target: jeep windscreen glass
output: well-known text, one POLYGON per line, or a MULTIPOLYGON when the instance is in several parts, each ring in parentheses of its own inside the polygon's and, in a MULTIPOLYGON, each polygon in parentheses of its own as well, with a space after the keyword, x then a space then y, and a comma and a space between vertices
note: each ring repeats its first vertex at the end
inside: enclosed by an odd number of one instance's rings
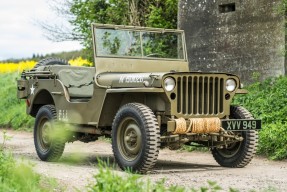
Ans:
POLYGON ((139 32, 125 30, 103 29, 96 29, 96 46, 97 56, 117 56, 126 57, 124 56, 131 57, 142 57, 141 51, 141 47, 140 34, 139 32))
POLYGON ((95 36, 96 52, 97 56, 114 57, 121 57, 144 58, 171 59, 184 59, 182 36, 182 33, 168 32, 151 32, 136 30, 118 29, 114 29, 96 28, 95 32, 95 36))
POLYGON ((184 56, 183 51, 181 34, 169 32, 162 33, 148 32, 143 32, 142 34, 143 48, 143 56, 146 57, 164 58, 169 59, 184 59, 183 54, 184 56))

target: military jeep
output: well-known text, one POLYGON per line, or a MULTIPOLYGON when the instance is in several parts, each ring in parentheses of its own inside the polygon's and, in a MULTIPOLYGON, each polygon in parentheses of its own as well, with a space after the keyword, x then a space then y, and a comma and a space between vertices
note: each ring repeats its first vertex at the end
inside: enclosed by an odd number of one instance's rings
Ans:
POLYGON ((253 119, 252 115, 243 107, 231 105, 233 97, 237 94, 244 94, 248 93, 241 86, 239 78, 235 75, 224 73, 213 73, 191 72, 188 65, 184 31, 178 30, 111 25, 93 24, 92 26, 94 49, 94 61, 95 67, 80 67, 70 66, 68 62, 61 59, 48 58, 40 61, 31 71, 24 71, 18 81, 18 98, 26 100, 28 114, 35 118, 34 133, 34 144, 39 158, 44 161, 57 161, 63 153, 66 142, 80 141, 87 142, 96 141, 101 135, 111 137, 114 156, 116 161, 121 169, 129 169, 135 172, 144 173, 150 170, 155 164, 159 153, 159 149, 167 147, 172 150, 178 149, 183 145, 192 145, 208 147, 217 163, 225 167, 244 167, 249 163, 255 154, 258 138, 257 130, 261 128, 261 121, 253 119), (60 129, 71 134, 67 136, 54 137, 50 134, 60 129), (62 122, 59 127, 57 122, 62 122))

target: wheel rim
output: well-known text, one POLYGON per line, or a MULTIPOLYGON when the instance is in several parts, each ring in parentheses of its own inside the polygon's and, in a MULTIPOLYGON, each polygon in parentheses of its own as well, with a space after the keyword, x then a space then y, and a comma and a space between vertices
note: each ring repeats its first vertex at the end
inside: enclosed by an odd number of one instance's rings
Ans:
MULTIPOLYGON (((226 158, 230 158, 237 154, 239 151, 241 147, 242 143, 243 142, 237 142, 235 143, 234 143, 227 145, 227 147, 223 149, 218 149, 218 151, 222 156, 226 158)), ((241 135, 243 134, 239 134, 239 136, 241 135)))
POLYGON ((119 129, 117 133, 117 145, 122 156, 123 157, 128 161, 132 161, 137 158, 140 152, 142 145, 141 136, 141 132, 139 127, 135 120, 132 118, 125 118, 121 123, 119 127, 117 128, 119 129))
POLYGON ((39 146, 41 150, 41 151, 46 152, 49 150, 51 142, 50 137, 50 133, 52 126, 51 122, 46 118, 43 118, 40 123, 38 129, 38 140, 39 146))

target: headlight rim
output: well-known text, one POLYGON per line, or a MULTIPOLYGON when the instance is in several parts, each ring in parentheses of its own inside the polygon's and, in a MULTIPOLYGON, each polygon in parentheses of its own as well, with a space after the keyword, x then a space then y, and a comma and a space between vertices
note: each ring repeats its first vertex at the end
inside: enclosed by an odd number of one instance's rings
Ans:
POLYGON ((174 78, 169 76, 165 78, 163 82, 163 85, 164 89, 168 92, 172 92, 175 88, 176 86, 176 82, 174 78), (172 88, 168 88, 168 86, 172 85, 171 84, 167 85, 167 82, 168 80, 172 80, 169 82, 173 82, 172 88))
POLYGON ((226 81, 226 83, 225 87, 228 92, 234 92, 236 90, 237 86, 237 81, 233 78, 228 78, 226 81), (231 82, 235 83, 232 85, 229 83, 231 82))

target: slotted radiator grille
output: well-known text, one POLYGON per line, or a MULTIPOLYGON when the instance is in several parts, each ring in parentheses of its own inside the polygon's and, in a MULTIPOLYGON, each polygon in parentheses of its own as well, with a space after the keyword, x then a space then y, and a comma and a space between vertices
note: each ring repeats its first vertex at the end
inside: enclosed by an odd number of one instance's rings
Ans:
POLYGON ((223 113, 224 109, 224 78, 218 77, 214 77, 198 75, 185 75, 176 78, 177 84, 177 113, 185 115, 216 115, 220 113, 223 113))

